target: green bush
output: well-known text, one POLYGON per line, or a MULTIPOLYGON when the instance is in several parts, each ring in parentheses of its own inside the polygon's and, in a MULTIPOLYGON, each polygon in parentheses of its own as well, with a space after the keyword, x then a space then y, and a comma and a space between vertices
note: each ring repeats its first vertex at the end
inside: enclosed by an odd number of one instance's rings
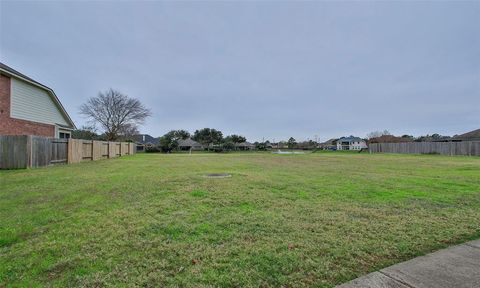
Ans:
POLYGON ((235 144, 232 142, 227 142, 222 145, 223 150, 228 151, 234 150, 235 148, 235 144))
POLYGON ((145 152, 148 153, 156 153, 161 152, 161 151, 158 146, 146 146, 145 148, 145 152))
POLYGON ((214 151, 212 152, 220 153, 225 152, 225 148, 224 150, 223 146, 217 146, 212 149, 214 151))

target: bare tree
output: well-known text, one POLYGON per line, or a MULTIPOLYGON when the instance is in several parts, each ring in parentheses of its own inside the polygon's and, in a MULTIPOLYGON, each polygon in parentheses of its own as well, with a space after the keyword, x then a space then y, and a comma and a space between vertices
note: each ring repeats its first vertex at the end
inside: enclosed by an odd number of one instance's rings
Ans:
POLYGON ((118 134, 120 139, 123 141, 125 141, 134 140, 134 136, 139 134, 138 128, 136 125, 128 124, 124 124, 120 129, 118 134))
POLYGON ((90 98, 87 102, 80 107, 80 113, 89 118, 91 122, 100 124, 104 131, 107 140, 117 140, 121 135, 127 131, 134 131, 138 125, 143 124, 146 118, 150 116, 151 112, 137 99, 128 97, 127 95, 113 89, 110 89, 104 93, 100 92, 98 96, 90 98))
POLYGON ((387 130, 383 130, 385 131, 375 131, 367 134, 367 138, 369 139, 376 138, 380 137, 384 135, 391 135, 391 133, 387 130))

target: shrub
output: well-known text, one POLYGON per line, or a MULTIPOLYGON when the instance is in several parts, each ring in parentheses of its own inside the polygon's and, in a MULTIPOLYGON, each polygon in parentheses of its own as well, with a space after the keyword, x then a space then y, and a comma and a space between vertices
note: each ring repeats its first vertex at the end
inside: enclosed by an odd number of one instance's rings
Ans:
POLYGON ((213 152, 220 153, 225 152, 225 148, 224 150, 223 146, 216 146, 212 148, 213 152))
POLYGON ((177 149, 178 147, 178 143, 176 139, 175 140, 170 132, 159 138, 159 146, 162 152, 167 153, 177 149))
POLYGON ((232 142, 227 142, 222 145, 223 150, 228 151, 234 150, 235 148, 235 144, 232 142))
POLYGON ((146 146, 145 148, 145 152, 148 153, 156 153, 160 152, 160 150, 158 146, 146 146))
POLYGON ((255 145, 255 149, 262 151, 266 151, 267 150, 267 146, 266 143, 256 143, 255 145))

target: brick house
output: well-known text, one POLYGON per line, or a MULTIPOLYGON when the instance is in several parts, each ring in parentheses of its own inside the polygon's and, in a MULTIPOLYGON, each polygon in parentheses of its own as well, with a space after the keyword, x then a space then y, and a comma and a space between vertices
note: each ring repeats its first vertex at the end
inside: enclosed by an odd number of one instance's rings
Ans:
POLYGON ((72 120, 62 105, 52 89, 26 76, 2 63, 0 63, 0 135, 34 135, 59 138, 70 138, 72 130, 76 128, 72 120))

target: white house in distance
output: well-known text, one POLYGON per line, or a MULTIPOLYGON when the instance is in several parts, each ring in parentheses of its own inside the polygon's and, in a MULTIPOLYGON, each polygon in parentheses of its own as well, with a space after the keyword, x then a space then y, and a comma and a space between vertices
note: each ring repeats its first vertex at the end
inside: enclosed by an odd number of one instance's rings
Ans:
POLYGON ((337 150, 360 150, 368 147, 365 140, 362 139, 358 137, 350 136, 348 137, 343 137, 337 140, 337 150))

